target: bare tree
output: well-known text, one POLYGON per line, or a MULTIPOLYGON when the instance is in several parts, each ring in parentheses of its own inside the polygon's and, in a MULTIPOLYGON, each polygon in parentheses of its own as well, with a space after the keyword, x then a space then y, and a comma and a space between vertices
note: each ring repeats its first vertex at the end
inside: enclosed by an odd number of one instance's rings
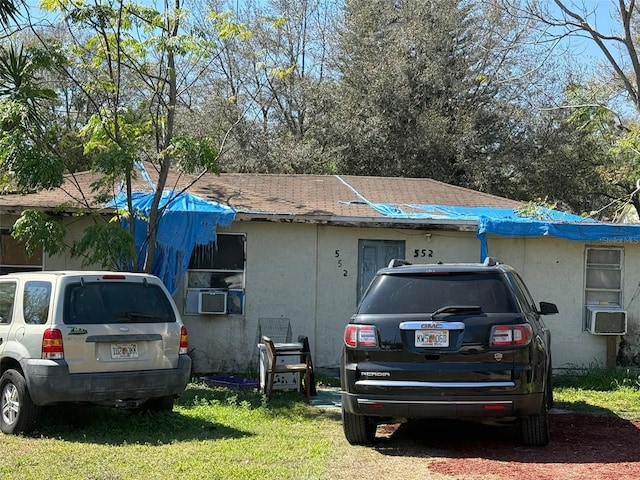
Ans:
POLYGON ((589 41, 601 55, 600 63, 579 79, 567 80, 567 95, 563 104, 548 105, 544 107, 569 109, 571 113, 570 121, 583 130, 591 132, 593 138, 597 139, 605 150, 605 161, 598 167, 598 171, 609 187, 607 193, 613 206, 620 210, 630 203, 640 215, 640 198, 638 194, 637 181, 640 177, 640 126, 637 119, 640 114, 640 60, 638 56, 638 41, 640 33, 640 7, 635 0, 611 0, 608 6, 608 19, 598 18, 606 4, 568 0, 551 0, 547 1, 531 0, 502 0, 498 2, 513 15, 536 23, 538 27, 538 40, 557 50, 569 42, 589 41))
POLYGON ((223 49, 212 63, 212 68, 203 84, 208 90, 205 103, 192 110, 192 114, 201 117, 206 128, 221 128, 220 118, 229 126, 235 125, 227 146, 230 154, 221 157, 221 167, 227 171, 302 172, 323 171, 327 145, 319 132, 322 128, 324 110, 322 96, 328 76, 327 63, 330 45, 328 38, 334 17, 339 11, 336 0, 272 0, 265 2, 245 0, 232 2, 211 1, 208 8, 219 11, 231 9, 234 23, 245 25, 250 34, 245 37, 210 37, 223 49))

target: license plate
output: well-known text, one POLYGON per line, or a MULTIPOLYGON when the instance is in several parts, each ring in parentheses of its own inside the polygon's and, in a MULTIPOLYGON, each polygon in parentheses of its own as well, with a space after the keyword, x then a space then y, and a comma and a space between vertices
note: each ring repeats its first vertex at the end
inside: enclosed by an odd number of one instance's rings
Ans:
POLYGON ((416 330, 415 333, 415 347, 449 347, 449 330, 416 330))
POLYGON ((111 344, 111 358, 115 359, 138 358, 138 353, 137 344, 111 344))

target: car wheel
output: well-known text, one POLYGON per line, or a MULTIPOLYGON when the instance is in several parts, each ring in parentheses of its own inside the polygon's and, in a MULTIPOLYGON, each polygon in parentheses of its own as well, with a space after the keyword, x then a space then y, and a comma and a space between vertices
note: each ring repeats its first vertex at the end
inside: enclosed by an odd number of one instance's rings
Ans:
POLYGON ((541 413, 521 418, 520 420, 520 424, 522 443, 529 446, 544 446, 548 444, 549 440, 549 432, 548 417, 545 398, 545 403, 542 408, 541 413))
POLYGON ((153 398, 146 401, 141 405, 140 410, 145 411, 150 413, 154 413, 171 412, 173 409, 175 400, 174 396, 165 396, 157 398, 153 398))
POLYGON ((25 380, 22 374, 15 370, 11 369, 5 372, 0 379, 0 430, 6 434, 11 434, 28 433, 33 430, 39 417, 40 407, 36 406, 31 399, 25 380))
POLYGON ((370 444, 375 440, 376 424, 370 417, 348 413, 343 408, 342 415, 343 431, 348 442, 352 445, 365 445, 370 444))

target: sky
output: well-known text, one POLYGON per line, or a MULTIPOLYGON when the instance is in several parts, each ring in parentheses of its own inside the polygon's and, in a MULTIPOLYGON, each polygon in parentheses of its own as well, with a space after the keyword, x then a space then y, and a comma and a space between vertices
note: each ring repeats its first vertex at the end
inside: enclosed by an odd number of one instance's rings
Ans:
MULTIPOLYGON (((616 6, 619 0, 564 0, 564 2, 570 9, 580 13, 588 11, 587 20, 598 31, 605 34, 619 34, 621 26, 617 17, 617 10, 616 6)), ((568 47, 578 59, 590 64, 594 60, 603 60, 605 57, 592 39, 588 38, 571 36, 565 39, 563 45, 568 47)), ((552 11, 560 12, 552 0, 547 0, 552 11)))

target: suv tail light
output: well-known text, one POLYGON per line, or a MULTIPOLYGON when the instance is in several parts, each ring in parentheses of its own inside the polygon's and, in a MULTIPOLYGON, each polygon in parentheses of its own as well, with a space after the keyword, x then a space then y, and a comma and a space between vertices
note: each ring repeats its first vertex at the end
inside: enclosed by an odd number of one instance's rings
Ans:
POLYGON ((179 350, 179 354, 187 354, 188 352, 188 337, 187 330, 185 326, 182 326, 181 329, 180 341, 179 350))
POLYGON ((493 326, 491 332, 491 346, 524 346, 529 344, 532 338, 533 333, 532 328, 529 324, 520 324, 518 325, 501 325, 493 326))
POLYGON ((344 341, 346 346, 351 348, 364 347, 377 347, 378 345, 376 327, 369 325, 360 325, 350 324, 346 326, 344 334, 344 341))
POLYGON ((64 359, 64 351, 61 331, 57 329, 46 329, 43 334, 41 357, 43 359, 64 359))

